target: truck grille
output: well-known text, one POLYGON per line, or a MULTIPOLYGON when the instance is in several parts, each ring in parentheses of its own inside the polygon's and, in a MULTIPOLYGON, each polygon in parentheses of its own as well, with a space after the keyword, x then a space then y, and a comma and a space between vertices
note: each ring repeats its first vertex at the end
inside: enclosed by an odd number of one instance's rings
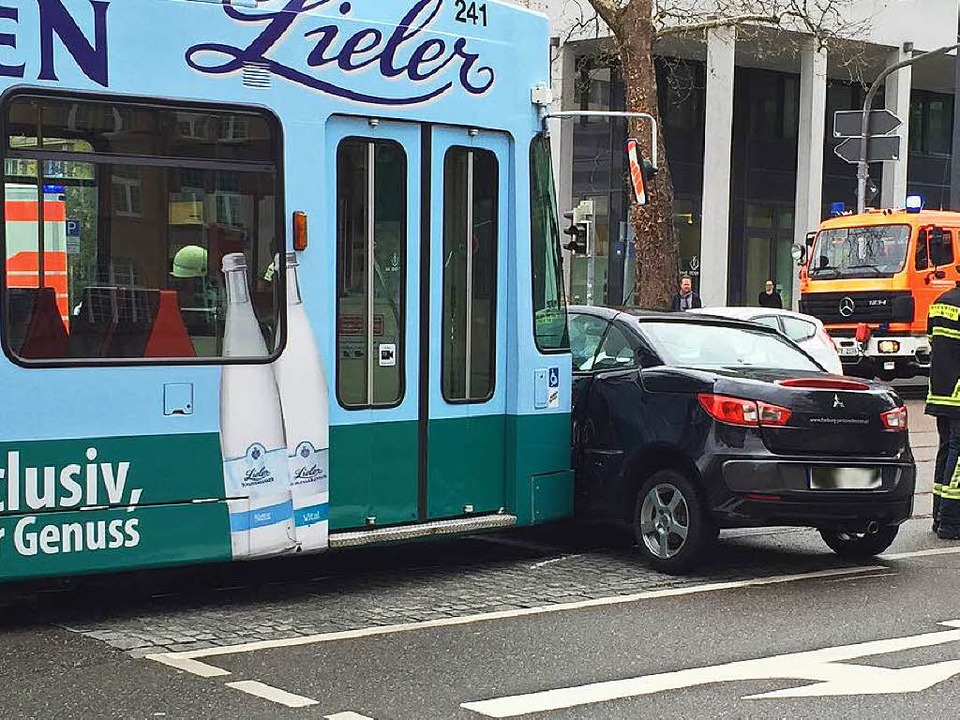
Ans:
POLYGON ((912 322, 914 317, 914 299, 908 291, 884 292, 818 293, 803 294, 800 303, 800 312, 814 316, 826 324, 871 322, 912 322))

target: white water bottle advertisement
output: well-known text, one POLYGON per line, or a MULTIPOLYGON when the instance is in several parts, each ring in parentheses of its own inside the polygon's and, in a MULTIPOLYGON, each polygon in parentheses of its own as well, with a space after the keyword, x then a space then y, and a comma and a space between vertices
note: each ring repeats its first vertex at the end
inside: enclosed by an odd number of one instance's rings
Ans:
MULTIPOLYGON (((271 367, 267 365, 225 365, 221 375, 220 413, 221 417, 221 447, 224 460, 224 480, 230 511, 231 544, 234 558, 262 556, 295 551, 297 547, 293 525, 293 507, 279 390, 271 367)), ((224 357, 252 359, 268 357, 267 347, 257 321, 250 298, 245 257, 238 252, 223 257, 227 304, 224 343, 224 357)))
POLYGON ((307 551, 326 548, 328 543, 329 449, 328 388, 320 356, 301 297, 296 253, 288 253, 286 257, 287 305, 287 343, 281 355, 274 364, 273 369, 279 389, 288 454, 296 541, 299 549, 307 551))

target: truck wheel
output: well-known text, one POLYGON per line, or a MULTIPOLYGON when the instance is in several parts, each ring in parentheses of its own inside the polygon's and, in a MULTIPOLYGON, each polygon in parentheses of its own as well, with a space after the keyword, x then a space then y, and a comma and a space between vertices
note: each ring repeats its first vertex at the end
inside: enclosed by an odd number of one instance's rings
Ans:
POLYGON ((636 497, 632 526, 635 541, 646 561, 656 569, 668 573, 684 573, 703 560, 709 549, 717 539, 717 531, 704 509, 700 493, 695 484, 682 474, 673 470, 664 470, 654 474, 642 483, 636 497))
POLYGON ((873 534, 820 529, 819 533, 824 541, 836 554, 845 559, 852 560, 864 560, 880 554, 890 546, 898 534, 899 526, 895 525, 882 526, 873 534))

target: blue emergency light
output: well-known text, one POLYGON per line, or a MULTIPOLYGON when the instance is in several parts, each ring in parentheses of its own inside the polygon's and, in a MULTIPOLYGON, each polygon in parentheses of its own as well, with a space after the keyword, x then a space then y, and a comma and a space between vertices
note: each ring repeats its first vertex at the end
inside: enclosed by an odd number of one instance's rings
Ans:
POLYGON ((830 217, 837 217, 843 215, 845 211, 845 202, 834 202, 830 204, 830 217))
POLYGON ((923 196, 918 195, 909 195, 906 199, 905 209, 909 213, 919 213, 923 208, 925 204, 923 196))

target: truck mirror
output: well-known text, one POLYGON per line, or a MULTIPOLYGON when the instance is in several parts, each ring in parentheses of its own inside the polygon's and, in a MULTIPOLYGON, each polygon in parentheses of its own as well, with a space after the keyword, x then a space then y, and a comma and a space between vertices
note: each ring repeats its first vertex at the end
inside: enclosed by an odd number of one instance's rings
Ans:
POLYGON ((812 245, 816 237, 817 232, 813 231, 814 232, 808 232, 805 237, 805 243, 808 247, 812 245))
POLYGON ((806 247, 798 244, 794 244, 791 249, 791 254, 793 258, 797 263, 801 265, 805 264, 806 257, 807 251, 806 247))

